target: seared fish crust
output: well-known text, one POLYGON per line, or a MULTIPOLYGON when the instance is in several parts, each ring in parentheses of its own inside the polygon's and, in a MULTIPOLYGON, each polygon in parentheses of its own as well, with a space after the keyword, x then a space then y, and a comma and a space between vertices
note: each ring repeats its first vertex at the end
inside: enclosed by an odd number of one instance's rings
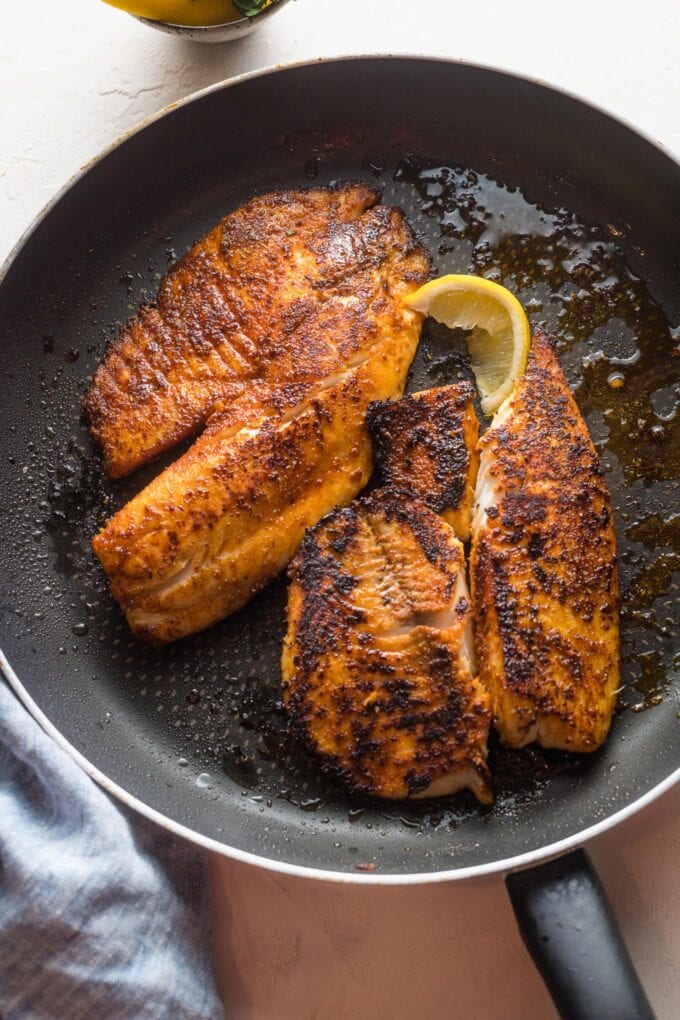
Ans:
POLYGON ((600 462, 547 334, 536 330, 526 372, 480 441, 481 455, 473 528, 471 570, 477 655, 482 683, 492 696, 495 725, 507 746, 520 747, 534 740, 544 746, 583 752, 595 751, 607 736, 619 684, 619 595, 616 546, 611 504, 600 462))
POLYGON ((120 510, 93 540, 93 547, 109 578, 112 590, 135 633, 151 643, 165 643, 202 629, 238 609, 284 568, 297 550, 305 531, 336 505, 351 500, 368 481, 372 469, 371 446, 364 419, 369 402, 400 395, 417 343, 420 324, 417 316, 391 302, 385 333, 361 364, 320 382, 315 379, 268 392, 265 387, 252 391, 222 414, 214 415, 205 431, 187 452, 120 510))
POLYGON ((468 787, 485 803, 491 802, 490 776, 486 764, 486 742, 490 719, 489 700, 474 674, 470 605, 467 591, 463 549, 450 528, 423 504, 388 488, 332 512, 307 534, 290 570, 288 625, 282 657, 284 700, 299 735, 321 760, 323 769, 356 791, 388 798, 423 797, 447 794, 468 787))
POLYGON ((380 194, 362 184, 273 193, 254 198, 226 217, 163 277, 156 300, 140 309, 112 341, 93 378, 82 409, 94 440, 102 446, 108 475, 120 478, 190 435, 257 381, 280 387, 303 376, 320 379, 344 367, 359 353, 366 336, 365 320, 375 315, 363 299, 368 292, 377 300, 376 282, 389 283, 391 294, 412 290, 423 281, 427 261, 398 210, 376 204, 380 194))
POLYGON ((114 516, 92 542, 133 632, 153 643, 168 642, 202 629, 239 608, 290 562, 306 530, 337 504, 351 500, 370 478, 372 453, 364 416, 370 402, 400 397, 417 344, 423 317, 407 308, 400 298, 424 281, 430 262, 398 210, 380 206, 359 215, 377 196, 361 185, 263 196, 230 216, 166 278, 165 291, 185 293, 173 343, 149 347, 147 332, 123 333, 101 365, 86 404, 114 474, 120 474, 172 443, 210 414, 206 428, 193 446, 114 516), (214 349, 199 339, 209 321, 218 335, 217 318, 202 315, 204 291, 216 285, 215 252, 218 248, 231 302, 238 289, 239 323, 247 321, 250 337, 259 329, 249 365, 256 378, 234 378, 224 359, 214 364, 214 349), (150 390, 123 379, 139 370, 138 360, 167 357, 174 351, 171 383, 150 390), (114 400, 96 404, 119 369, 119 391, 114 400), (296 229, 305 243, 292 239, 296 229))
POLYGON ((469 539, 474 490, 479 458, 477 448, 479 427, 473 404, 474 389, 468 383, 459 383, 405 396, 397 401, 371 405, 367 419, 373 442, 377 476, 382 485, 393 487, 421 500, 447 522, 462 541, 469 539))

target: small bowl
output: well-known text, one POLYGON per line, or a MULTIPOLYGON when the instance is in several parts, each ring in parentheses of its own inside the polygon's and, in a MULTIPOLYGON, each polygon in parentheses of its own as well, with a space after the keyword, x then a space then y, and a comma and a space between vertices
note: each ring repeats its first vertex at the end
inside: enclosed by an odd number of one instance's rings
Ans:
POLYGON ((222 43, 236 40, 247 35, 262 25, 268 19, 273 17, 289 0, 274 0, 274 3, 253 17, 244 17, 221 24, 202 26, 186 26, 155 20, 133 15, 140 22, 159 31, 179 36, 192 41, 206 43, 222 43))

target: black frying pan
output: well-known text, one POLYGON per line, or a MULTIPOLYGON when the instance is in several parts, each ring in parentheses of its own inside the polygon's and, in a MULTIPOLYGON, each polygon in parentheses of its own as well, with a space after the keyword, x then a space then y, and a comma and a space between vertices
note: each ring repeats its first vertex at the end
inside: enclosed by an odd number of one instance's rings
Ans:
MULTIPOLYGON (((651 1015, 584 855, 579 851, 527 871, 519 869, 559 855, 641 806, 678 778, 680 735, 673 698, 679 690, 673 580, 678 568, 678 431, 672 419, 680 362, 672 357, 680 315, 680 168, 668 155, 604 113, 546 87, 487 69, 422 59, 365 58, 298 66, 251 76, 205 91, 130 134, 82 174, 48 209, 10 259, 0 291, 4 380, 0 456, 3 502, 0 596, 6 678, 47 729, 110 791, 173 830, 220 853, 288 872, 366 882, 417 882, 504 870, 522 929, 565 1017, 645 1017, 651 1015), (285 582, 279 579, 240 613, 209 631, 158 652, 133 640, 89 551, 89 539, 100 521, 158 470, 158 464, 127 482, 108 484, 78 417, 80 400, 109 336, 156 284, 169 263, 223 214, 257 191, 345 178, 380 181, 386 201, 401 204, 441 270, 494 273, 521 296, 532 317, 560 335, 562 357, 602 456, 615 504, 622 555, 624 687, 609 742, 593 757, 490 749, 498 800, 487 810, 465 795, 439 802, 400 805, 357 800, 329 782, 288 735, 279 701, 278 659, 284 624, 285 582), (578 936, 565 918, 576 909, 581 922, 578 936)), ((433 385, 466 373, 463 343, 428 324, 413 372, 412 386, 433 385)))

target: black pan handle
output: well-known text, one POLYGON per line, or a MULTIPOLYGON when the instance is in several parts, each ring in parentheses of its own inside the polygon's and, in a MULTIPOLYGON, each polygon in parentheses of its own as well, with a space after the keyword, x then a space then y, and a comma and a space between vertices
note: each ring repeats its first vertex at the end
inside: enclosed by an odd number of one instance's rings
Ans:
POLYGON ((580 849, 534 868, 509 874, 506 883, 521 935, 550 992, 562 1020, 654 1020, 654 1015, 636 973, 601 883, 585 851, 580 849))

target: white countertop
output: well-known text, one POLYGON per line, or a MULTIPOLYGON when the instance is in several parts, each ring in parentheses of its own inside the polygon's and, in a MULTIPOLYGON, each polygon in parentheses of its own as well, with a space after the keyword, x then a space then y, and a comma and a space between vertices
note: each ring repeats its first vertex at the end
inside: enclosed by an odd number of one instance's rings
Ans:
MULTIPOLYGON (((572 0, 571 4, 549 5, 543 0, 479 0, 474 4, 444 0, 296 0, 255 35, 228 46, 202 47, 154 32, 95 0, 37 0, 4 4, 0 54, 0 261, 47 200, 80 166, 133 124, 193 90, 246 70, 290 60, 343 53, 406 52, 448 56, 510 69, 562 86, 627 119, 674 151, 680 154, 680 94, 677 55, 680 48, 680 7, 675 0, 653 0, 634 6, 612 0, 572 0)), ((364 1020, 441 1020, 550 1020, 556 1015, 517 935, 501 879, 393 890, 338 887, 277 877, 225 861, 216 870, 219 970, 227 990, 228 1020, 364 1020)), ((659 1020, 676 1020, 680 1013, 680 887, 676 879, 680 852, 680 790, 676 790, 590 847, 659 1020)))

